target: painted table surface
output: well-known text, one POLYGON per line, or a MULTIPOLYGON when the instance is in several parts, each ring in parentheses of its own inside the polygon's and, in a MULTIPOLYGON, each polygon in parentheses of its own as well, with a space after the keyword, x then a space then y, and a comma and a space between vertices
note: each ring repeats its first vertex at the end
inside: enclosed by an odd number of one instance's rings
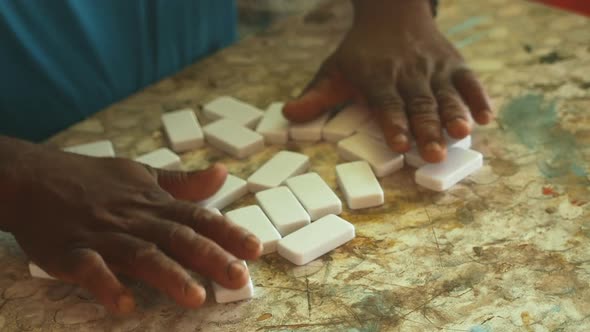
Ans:
MULTIPOLYGON (((342 216, 355 224, 358 238, 336 251, 300 268, 273 254, 249 265, 257 293, 252 301, 218 306, 210 300, 201 310, 185 310, 144 286, 135 286, 140 308, 128 318, 112 318, 84 291, 58 282, 31 280, 26 269, 26 258, 10 236, 2 235, 0 245, 0 330, 105 331, 366 331, 590 331, 590 67, 590 20, 523 1, 505 0, 484 1, 447 0, 440 13, 440 26, 462 51, 486 85, 500 111, 497 122, 475 132, 475 148, 485 154, 485 167, 446 193, 434 193, 415 186, 411 168, 383 179, 387 202, 383 207, 357 212, 345 211, 342 216)), ((232 95, 261 107, 296 96, 348 27, 352 12, 345 1, 336 1, 311 12, 279 22, 263 34, 246 40, 142 91, 52 138, 48 144, 60 147, 106 138, 113 140, 119 156, 134 157, 165 145, 159 118, 161 113, 189 106, 198 110, 200 105, 220 95, 232 95)), ((235 161, 220 152, 208 148, 182 155, 186 169, 201 168, 214 161, 225 162, 232 173, 246 177, 281 147, 272 147, 244 161, 235 161)), ((303 152, 312 158, 312 167, 335 188, 334 165, 339 161, 333 144, 324 143, 313 145, 288 144, 287 149, 303 152)), ((254 203, 251 194, 231 207, 254 203)))

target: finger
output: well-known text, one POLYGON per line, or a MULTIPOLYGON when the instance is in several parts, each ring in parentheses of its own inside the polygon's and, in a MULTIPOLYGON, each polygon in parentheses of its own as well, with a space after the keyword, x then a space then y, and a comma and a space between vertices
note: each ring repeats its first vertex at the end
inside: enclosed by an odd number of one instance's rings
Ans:
POLYGON ((182 265, 210 279, 214 280, 225 287, 232 288, 242 288, 248 280, 249 275, 247 270, 240 261, 213 241, 195 232, 192 228, 176 222, 153 219, 134 224, 129 231, 133 235, 155 244, 163 251, 182 265))
POLYGON ((446 146, 442 133, 440 118, 438 112, 438 106, 432 93, 429 80, 424 77, 413 77, 411 81, 406 81, 401 84, 401 93, 406 105, 406 111, 408 115, 413 135, 422 157, 427 162, 433 163, 442 161, 446 155, 446 146))
POLYGON ((60 279, 77 284, 91 292, 100 303, 111 312, 121 314, 126 314, 132 312, 135 307, 135 302, 131 292, 121 283, 106 264, 102 257, 95 251, 88 249, 75 249, 66 256, 60 264, 62 266, 57 270, 64 271, 56 274, 60 279))
POLYGON ((159 185, 173 196, 178 199, 195 201, 199 201, 210 197, 220 189, 224 183, 227 176, 227 169, 222 164, 215 164, 208 169, 190 172, 183 172, 160 170, 155 170, 159 185))
POLYGON ((300 97, 288 102, 283 109, 284 116, 291 121, 296 122, 306 122, 312 120, 329 111, 355 98, 355 91, 342 74, 329 59, 322 66, 314 78, 306 88, 300 97))
POLYGON ((487 124, 493 119, 493 115, 488 96, 480 82, 478 81, 473 72, 467 69, 461 69, 453 74, 453 83, 465 103, 469 108, 474 119, 479 124, 487 124))
POLYGON ((252 260, 258 258, 262 251, 262 245, 259 239, 251 233, 244 229, 228 221, 225 217, 217 215, 188 202, 176 201, 169 204, 163 216, 167 219, 181 223, 191 228, 196 232, 210 239, 237 257, 246 260, 252 260))
POLYGON ((457 139, 461 139, 469 135, 472 130, 468 110, 457 91, 450 82, 447 82, 434 85, 436 103, 437 101, 439 114, 443 125, 447 130, 449 136, 457 139))
POLYGON ((104 233, 92 239, 91 246, 103 256, 108 265, 118 272, 138 280, 142 281, 159 290, 183 306, 195 309, 204 303, 206 296, 205 289, 192 278, 183 267, 168 257, 153 244, 126 234, 116 233, 104 233))

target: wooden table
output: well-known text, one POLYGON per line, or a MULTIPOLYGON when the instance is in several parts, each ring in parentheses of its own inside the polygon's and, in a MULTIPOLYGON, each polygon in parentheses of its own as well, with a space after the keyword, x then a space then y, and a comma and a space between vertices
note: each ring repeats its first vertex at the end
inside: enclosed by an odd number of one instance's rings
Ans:
MULTIPOLYGON (((305 266, 297 268, 274 253, 250 264, 256 291, 255 299, 237 304, 217 305, 210 300, 202 310, 184 310, 141 284, 135 287, 140 306, 136 313, 126 318, 110 317, 85 291, 57 282, 34 280, 28 277, 26 258, 9 235, 0 236, 0 330, 71 331, 345 331, 590 331, 590 121, 590 19, 523 1, 505 0, 445 0, 441 9, 440 26, 462 51, 487 86, 501 112, 497 122, 474 132, 474 147, 485 155, 485 168, 445 193, 434 193, 415 186, 412 169, 406 169, 382 180, 387 202, 383 207, 357 212, 345 211, 342 216, 355 224, 358 236, 353 242, 305 266)), ((351 11, 346 1, 335 1, 312 12, 282 21, 261 35, 247 39, 112 106, 50 139, 48 144, 60 147, 107 138, 113 141, 119 156, 134 157, 165 145, 159 115, 186 106, 198 110, 202 104, 220 95, 232 95, 265 109, 269 103, 295 97, 350 25, 351 11)), ((186 169, 201 168, 215 161, 226 162, 231 172, 244 178, 282 147, 273 146, 245 161, 235 161, 220 152, 207 148, 182 155, 186 169)), ((311 156, 313 166, 335 189, 334 166, 339 160, 333 144, 324 143, 313 145, 288 144, 287 148, 311 156)), ((251 194, 230 208, 254 203, 251 194)))

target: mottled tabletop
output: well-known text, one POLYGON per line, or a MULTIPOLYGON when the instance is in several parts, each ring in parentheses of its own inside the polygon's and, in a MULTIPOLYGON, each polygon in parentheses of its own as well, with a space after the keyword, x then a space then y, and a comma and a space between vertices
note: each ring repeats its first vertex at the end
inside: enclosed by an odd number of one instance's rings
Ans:
MULTIPOLYGON (((383 207, 353 212, 346 208, 342 216, 356 225, 357 239, 306 266, 296 267, 274 253, 249 264, 255 287, 254 300, 220 306, 210 299, 201 310, 185 310, 143 285, 134 285, 139 304, 137 312, 126 318, 110 316, 87 292, 61 282, 30 279, 26 268, 27 259, 10 235, 0 233, 0 331, 373 331, 590 331, 590 19, 524 1, 508 0, 444 0, 439 19, 441 28, 463 53, 489 89, 499 113, 496 123, 474 131, 474 148, 485 155, 485 167, 444 194, 419 188, 413 181, 413 169, 407 168, 381 180, 387 198, 383 207)), ((112 139, 119 157, 134 157, 166 145, 161 129, 160 114, 185 107, 193 107, 199 115, 201 105, 220 95, 232 95, 265 109, 273 101, 283 101, 297 95, 321 62, 337 44, 350 23, 351 13, 348 2, 340 0, 280 21, 268 29, 210 57, 110 107, 50 139, 48 144, 61 147, 103 139, 112 139)), ((213 162, 223 162, 238 176, 246 177, 281 148, 302 152, 311 157, 313 168, 336 189, 334 167, 339 161, 334 144, 289 144, 285 147, 271 146, 248 159, 237 162, 221 152, 207 148, 181 155, 186 170, 204 167, 213 162)), ((250 194, 227 209, 255 203, 250 194)))

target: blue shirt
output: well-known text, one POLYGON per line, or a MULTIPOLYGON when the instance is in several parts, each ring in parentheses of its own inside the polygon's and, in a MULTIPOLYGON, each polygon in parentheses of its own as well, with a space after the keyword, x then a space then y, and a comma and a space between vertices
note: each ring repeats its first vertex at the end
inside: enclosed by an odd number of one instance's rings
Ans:
POLYGON ((179 70, 198 59, 234 41, 236 37, 236 0, 1 0, 0 5, 0 134, 39 141, 152 83, 179 70))

